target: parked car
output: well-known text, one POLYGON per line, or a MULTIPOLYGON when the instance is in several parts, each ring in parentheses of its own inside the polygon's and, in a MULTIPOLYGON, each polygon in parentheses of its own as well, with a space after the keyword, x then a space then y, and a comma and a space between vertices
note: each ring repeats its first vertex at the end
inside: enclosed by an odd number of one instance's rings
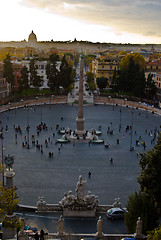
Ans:
POLYGON ((24 230, 26 231, 24 232, 32 233, 36 233, 37 232, 38 234, 38 229, 34 227, 30 227, 29 225, 25 225, 24 230))
POLYGON ((136 240, 136 238, 123 238, 120 240, 136 240))
POLYGON ((115 219, 119 219, 124 218, 124 215, 126 212, 127 211, 121 208, 112 208, 108 210, 107 213, 107 217, 112 220, 115 219))

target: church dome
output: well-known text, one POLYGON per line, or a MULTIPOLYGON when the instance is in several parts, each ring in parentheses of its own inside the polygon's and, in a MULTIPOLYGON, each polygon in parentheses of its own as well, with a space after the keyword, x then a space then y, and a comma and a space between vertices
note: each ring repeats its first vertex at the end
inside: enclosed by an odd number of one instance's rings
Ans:
POLYGON ((37 42, 37 38, 34 32, 32 31, 28 38, 28 42, 37 42))

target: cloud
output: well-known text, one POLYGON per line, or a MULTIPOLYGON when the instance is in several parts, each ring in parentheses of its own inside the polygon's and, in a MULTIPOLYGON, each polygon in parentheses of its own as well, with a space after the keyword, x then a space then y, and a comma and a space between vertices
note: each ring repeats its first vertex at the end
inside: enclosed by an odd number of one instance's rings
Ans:
POLYGON ((160 28, 159 24, 161 21, 161 0, 131 0, 133 1, 125 0, 71 0, 35 0, 25 0, 24 4, 30 8, 34 7, 44 9, 48 9, 48 11, 55 14, 59 14, 67 17, 81 20, 88 23, 101 25, 110 27, 114 29, 118 32, 127 32, 137 34, 141 34, 145 36, 155 36, 157 37, 160 33, 160 28))

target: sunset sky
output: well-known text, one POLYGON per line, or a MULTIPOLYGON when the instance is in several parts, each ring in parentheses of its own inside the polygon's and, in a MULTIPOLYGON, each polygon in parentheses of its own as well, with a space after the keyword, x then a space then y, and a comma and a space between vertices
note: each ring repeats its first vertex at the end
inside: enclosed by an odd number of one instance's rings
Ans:
POLYGON ((53 38, 53 41, 65 41, 69 40, 73 41, 74 39, 87 41, 98 42, 129 43, 161 43, 161 30, 160 26, 161 22, 161 0, 63 0, 0 0, 0 41, 20 41, 25 39, 28 40, 28 36, 31 32, 33 30, 37 37, 38 41, 49 41, 53 38))

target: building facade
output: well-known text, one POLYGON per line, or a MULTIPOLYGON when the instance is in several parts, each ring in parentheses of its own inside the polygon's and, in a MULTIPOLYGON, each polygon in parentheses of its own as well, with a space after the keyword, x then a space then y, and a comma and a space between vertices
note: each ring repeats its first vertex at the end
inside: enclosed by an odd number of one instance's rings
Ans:
POLYGON ((110 84, 111 83, 114 71, 115 70, 119 70, 119 61, 111 59, 105 60, 101 61, 97 59, 96 59, 92 61, 92 72, 94 75, 96 81, 97 78, 101 78, 103 77, 108 79, 108 84, 110 84))
POLYGON ((3 68, 1 64, 0 67, 0 99, 7 98, 5 97, 9 96, 10 90, 10 84, 8 83, 7 82, 5 78, 3 76, 3 68))

